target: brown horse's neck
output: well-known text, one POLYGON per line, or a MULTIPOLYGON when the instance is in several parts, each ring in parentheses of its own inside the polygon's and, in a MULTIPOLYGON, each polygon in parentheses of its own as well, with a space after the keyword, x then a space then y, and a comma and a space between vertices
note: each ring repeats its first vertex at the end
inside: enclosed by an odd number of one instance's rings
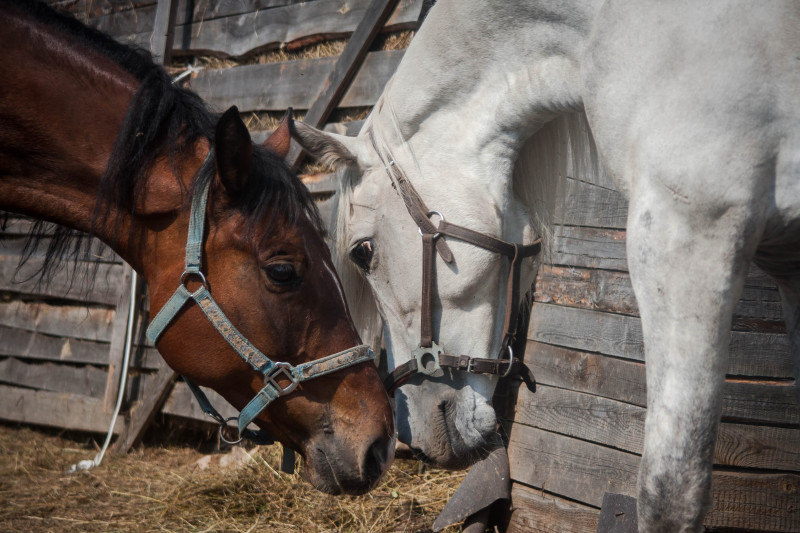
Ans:
MULTIPOLYGON (((99 185, 127 110, 139 84, 135 77, 102 53, 50 27, 40 24, 23 14, 15 13, 12 7, 11 13, 3 13, 3 29, 0 33, 0 71, 4 75, 0 87, 0 209, 43 219, 86 232, 91 231, 136 268, 142 240, 132 243, 129 235, 147 236, 135 226, 140 223, 128 216, 118 218, 115 224, 93 225, 99 185)), ((172 188, 153 183, 153 194, 172 188)))

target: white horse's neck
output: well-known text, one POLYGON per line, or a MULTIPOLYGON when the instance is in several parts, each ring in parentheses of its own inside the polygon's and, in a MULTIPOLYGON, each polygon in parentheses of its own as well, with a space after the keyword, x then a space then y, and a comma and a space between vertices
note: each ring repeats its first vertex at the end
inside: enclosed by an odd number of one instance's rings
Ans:
MULTIPOLYGON (((411 181, 430 192, 421 191, 433 209, 438 209, 446 198, 437 198, 441 192, 450 196, 453 186, 468 187, 481 199, 476 201, 504 218, 500 228, 482 228, 501 232, 504 238, 520 242, 532 237, 522 221, 534 215, 543 219, 550 215, 554 186, 525 176, 522 191, 514 182, 520 180, 518 166, 521 150, 539 128, 555 116, 569 111, 582 109, 580 61, 592 21, 601 1, 565 2, 553 7, 546 2, 494 2, 488 10, 485 2, 440 2, 430 15, 409 48, 397 72, 371 116, 367 128, 372 128, 398 152, 400 139, 407 140, 422 162, 421 177, 409 168, 411 181), (525 214, 514 206, 514 195, 526 205, 525 214), (429 154, 425 151, 428 146, 437 147, 429 154), (437 172, 437 168, 451 169, 447 173, 437 172), (439 180, 445 187, 430 183, 439 180)), ((535 231, 542 232, 547 223, 534 223, 535 231)), ((526 164, 528 176, 538 170, 526 164)), ((524 152, 533 153, 526 145, 524 152)))
POLYGON ((407 139, 432 118, 452 114, 457 117, 469 112, 473 122, 484 123, 516 138, 517 143, 523 142, 535 127, 558 113, 581 108, 580 81, 580 61, 593 18, 601 1, 560 2, 556 7, 550 2, 494 2, 488 7, 485 2, 443 2, 431 13, 410 47, 387 92, 394 105, 407 139))

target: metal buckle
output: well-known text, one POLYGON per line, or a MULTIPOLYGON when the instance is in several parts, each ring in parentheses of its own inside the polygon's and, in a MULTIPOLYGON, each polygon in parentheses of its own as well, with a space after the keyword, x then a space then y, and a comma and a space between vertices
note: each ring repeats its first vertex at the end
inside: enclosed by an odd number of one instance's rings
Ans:
POLYGON ((473 372, 474 368, 474 358, 470 357, 469 356, 467 367, 465 371, 469 373, 475 373, 473 372))
POLYGON ((444 373, 440 366, 439 357, 444 351, 435 343, 432 343, 431 347, 425 347, 419 346, 411 353, 417 362, 417 372, 434 377, 441 377, 444 373))
POLYGON ((299 382, 292 373, 293 368, 291 364, 284 362, 278 362, 274 364, 271 372, 265 376, 265 384, 269 383, 278 391, 278 395, 282 396, 290 393, 298 386, 299 382), (287 387, 283 388, 276 378, 280 376, 282 375, 289 379, 291 382, 287 387))

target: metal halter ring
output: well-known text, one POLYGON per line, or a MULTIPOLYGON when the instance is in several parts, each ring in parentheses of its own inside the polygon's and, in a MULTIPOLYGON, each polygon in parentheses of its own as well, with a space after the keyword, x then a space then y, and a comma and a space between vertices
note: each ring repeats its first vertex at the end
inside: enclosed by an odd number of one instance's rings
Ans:
POLYGON ((509 360, 508 367, 506 371, 501 377, 502 378, 506 378, 510 373, 513 365, 514 359, 514 355, 512 347, 508 344, 507 348, 509 355, 509 360))
POLYGON ((225 438, 223 431, 227 426, 227 423, 231 421, 238 421, 238 417, 231 417, 220 422, 220 425, 218 431, 220 439, 225 443, 230 445, 234 445, 239 443, 243 441, 244 437, 240 435, 238 440, 232 441, 225 438))
POLYGON ((187 270, 182 273, 179 281, 180 285, 186 286, 186 279, 191 276, 198 276, 203 287, 208 287, 206 278, 202 272, 198 271, 189 271, 187 270))
MULTIPOLYGON (((437 215, 440 219, 440 223, 445 220, 445 217, 439 212, 434 210, 427 212, 426 216, 429 218, 433 215, 437 215)), ((423 235, 422 229, 418 227, 419 235, 423 235)), ((434 239, 440 235, 437 231, 434 235, 434 239)))

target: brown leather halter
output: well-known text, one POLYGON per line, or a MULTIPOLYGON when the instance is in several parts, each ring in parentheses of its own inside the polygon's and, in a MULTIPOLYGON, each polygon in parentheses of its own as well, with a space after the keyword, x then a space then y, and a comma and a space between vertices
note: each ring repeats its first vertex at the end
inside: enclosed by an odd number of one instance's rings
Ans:
POLYGON ((535 378, 519 358, 515 360, 511 344, 517 332, 519 305, 519 283, 521 262, 523 258, 536 256, 541 250, 541 238, 528 245, 512 243, 446 221, 440 212, 430 210, 389 153, 385 155, 379 149, 373 131, 369 131, 370 139, 395 189, 402 199, 407 210, 418 227, 421 236, 423 250, 420 343, 413 353, 414 358, 399 366, 386 377, 384 385, 390 394, 416 372, 440 378, 443 374, 443 367, 475 373, 497 375, 504 377, 514 372, 520 376, 531 391, 535 390, 535 378), (445 354, 443 350, 434 340, 432 318, 436 251, 447 264, 452 263, 455 259, 444 237, 450 237, 510 258, 510 267, 507 285, 507 300, 500 357, 495 359, 445 354), (439 217, 438 225, 434 225, 431 219, 432 214, 439 217), (508 359, 501 358, 507 353, 508 359))

